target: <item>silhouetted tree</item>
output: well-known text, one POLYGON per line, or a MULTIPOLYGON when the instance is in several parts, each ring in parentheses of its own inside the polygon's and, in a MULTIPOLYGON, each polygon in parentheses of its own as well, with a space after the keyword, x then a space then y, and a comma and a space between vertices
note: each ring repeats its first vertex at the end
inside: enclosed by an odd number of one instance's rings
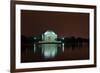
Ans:
POLYGON ((77 38, 78 43, 78 47, 81 48, 83 44, 83 42, 82 38, 78 37, 80 38, 77 38))
POLYGON ((75 42, 76 44, 75 39, 75 37, 73 35, 70 39, 71 43, 70 43, 73 50, 75 47, 75 42))

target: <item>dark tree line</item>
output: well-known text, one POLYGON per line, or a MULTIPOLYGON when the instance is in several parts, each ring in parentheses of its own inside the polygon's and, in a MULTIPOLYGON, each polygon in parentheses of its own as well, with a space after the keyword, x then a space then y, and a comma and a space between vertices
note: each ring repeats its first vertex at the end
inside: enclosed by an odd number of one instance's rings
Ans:
POLYGON ((79 48, 83 47, 84 42, 85 43, 88 44, 89 42, 89 40, 88 39, 77 37, 79 38, 71 37, 69 38, 65 38, 64 41, 66 47, 70 47, 75 48, 75 47, 79 48))
POLYGON ((77 48, 75 47, 79 48, 83 47, 83 44, 87 44, 88 47, 89 45, 89 39, 85 38, 77 37, 77 38, 73 36, 71 37, 59 38, 57 38, 58 41, 62 41, 63 44, 64 42, 65 47, 66 47, 70 48, 68 47, 77 48))
MULTIPOLYGON (((70 37, 58 38, 54 40, 58 41, 62 41, 60 42, 64 43, 64 47, 66 47, 70 48, 71 46, 72 49, 77 47, 78 48, 84 47, 83 46, 84 43, 88 45, 86 46, 89 46, 89 39, 85 38, 77 37, 72 36, 70 37)), ((28 37, 22 35, 21 38, 21 45, 25 44, 23 45, 28 44, 32 46, 33 46, 34 43, 38 43, 38 41, 42 41, 42 38, 40 34, 40 36, 36 36, 28 37)))

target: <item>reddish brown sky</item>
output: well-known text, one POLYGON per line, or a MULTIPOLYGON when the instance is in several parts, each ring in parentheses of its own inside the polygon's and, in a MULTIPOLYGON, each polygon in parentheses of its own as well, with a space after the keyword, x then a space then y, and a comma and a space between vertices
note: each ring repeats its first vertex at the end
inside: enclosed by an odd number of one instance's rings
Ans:
POLYGON ((88 35, 89 29, 89 14, 87 13, 74 13, 54 12, 44 11, 46 12, 42 11, 32 11, 22 10, 21 13, 21 34, 25 35, 26 36, 33 36, 38 35, 46 31, 47 30, 52 30, 58 34, 59 36, 63 36, 70 37, 70 36, 81 37, 88 38, 89 34, 88 35))

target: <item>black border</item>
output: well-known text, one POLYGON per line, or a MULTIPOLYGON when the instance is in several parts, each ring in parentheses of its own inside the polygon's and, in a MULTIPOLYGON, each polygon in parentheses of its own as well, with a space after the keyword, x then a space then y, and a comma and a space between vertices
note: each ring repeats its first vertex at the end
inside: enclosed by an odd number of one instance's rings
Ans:
POLYGON ((11 16, 11 22, 10 20, 11 24, 10 28, 11 27, 10 31, 11 33, 11 38, 10 36, 11 42, 10 43, 11 49, 10 53, 11 51, 11 58, 10 65, 11 63, 10 68, 10 72, 12 73, 16 72, 20 72, 35 71, 50 70, 66 69, 83 68, 96 67, 96 6, 92 5, 82 5, 72 4, 68 4, 54 3, 50 3, 40 2, 26 1, 11 1, 11 8, 10 6, 11 10, 11 13, 10 11, 11 14, 10 13, 11 16), (47 6, 51 6, 62 7, 66 7, 81 8, 87 8, 94 9, 94 64, 84 65, 82 65, 78 66, 80 65, 72 66, 65 66, 59 67, 61 66, 57 67, 52 67, 38 68, 30 68, 20 69, 16 69, 16 62, 15 57, 16 53, 15 48, 16 43, 15 42, 15 33, 16 35, 15 31, 16 27, 14 26, 16 25, 15 22, 15 5, 17 4, 32 5, 36 5, 47 6))

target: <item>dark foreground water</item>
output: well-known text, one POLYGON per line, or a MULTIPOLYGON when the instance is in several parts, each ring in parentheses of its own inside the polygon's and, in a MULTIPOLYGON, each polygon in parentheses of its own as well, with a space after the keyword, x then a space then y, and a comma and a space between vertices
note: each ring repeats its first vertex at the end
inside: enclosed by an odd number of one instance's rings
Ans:
POLYGON ((87 43, 83 44, 82 46, 78 46, 77 48, 77 46, 71 47, 69 47, 63 44, 40 44, 26 45, 28 44, 22 45, 21 50, 21 62, 41 62, 45 61, 43 62, 48 61, 56 61, 71 60, 78 60, 89 59, 89 47, 87 43))

